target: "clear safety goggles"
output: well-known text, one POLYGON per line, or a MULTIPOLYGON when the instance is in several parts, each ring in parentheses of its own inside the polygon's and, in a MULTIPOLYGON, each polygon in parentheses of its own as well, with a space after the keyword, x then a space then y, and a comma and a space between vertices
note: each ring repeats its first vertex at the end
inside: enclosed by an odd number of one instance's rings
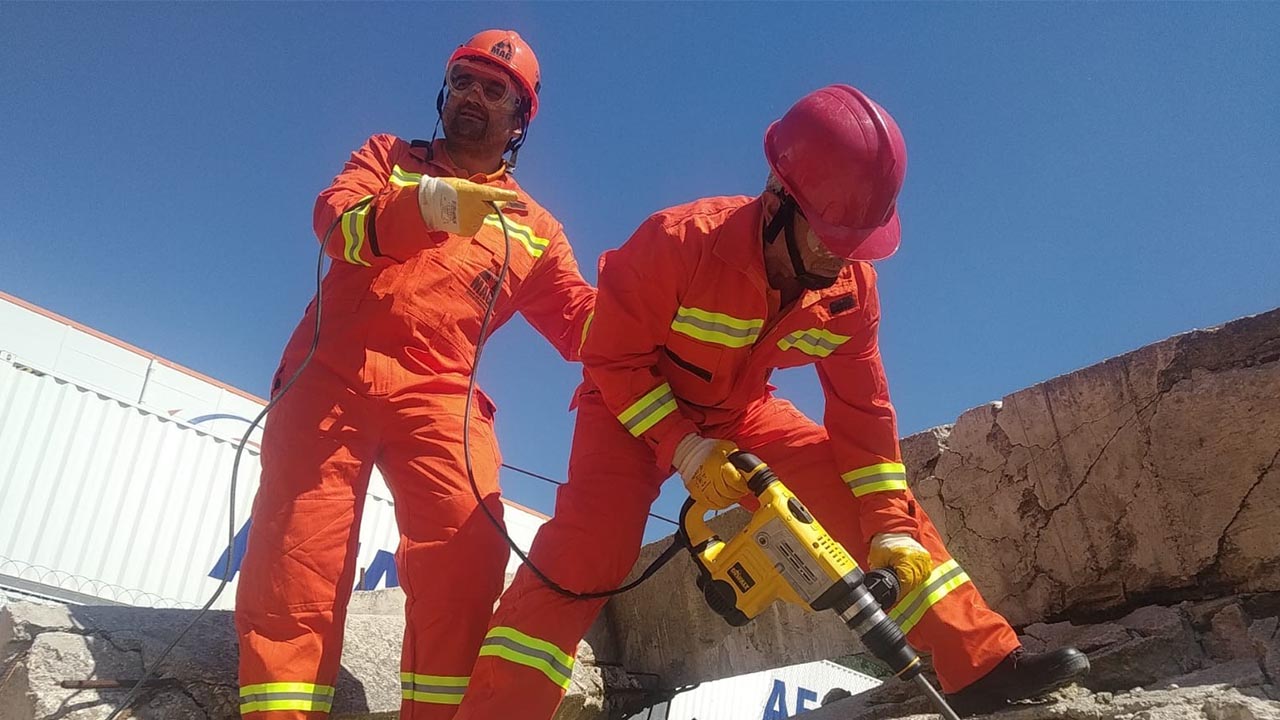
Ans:
POLYGON ((451 93, 461 96, 470 93, 474 87, 479 87, 482 100, 490 106, 514 105, 519 93, 515 87, 511 77, 505 72, 490 64, 462 57, 446 69, 446 81, 451 93))

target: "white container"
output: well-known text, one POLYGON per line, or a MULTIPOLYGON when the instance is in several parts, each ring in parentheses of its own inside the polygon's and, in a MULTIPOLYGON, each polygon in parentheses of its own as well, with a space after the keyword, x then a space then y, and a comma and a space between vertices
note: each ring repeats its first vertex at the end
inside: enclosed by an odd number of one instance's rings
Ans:
MULTIPOLYGON (((0 293, 0 585, 76 602, 101 601, 160 607, 200 607, 216 589, 225 567, 231 470, 236 447, 249 421, 263 408, 263 401, 0 293)), ((357 561, 364 590, 396 585, 393 557, 398 541, 392 498, 376 469, 366 499, 357 561)), ((233 571, 243 550, 246 525, 260 470, 257 443, 250 443, 242 454, 236 491, 233 571)), ((505 511, 508 533, 526 551, 545 516, 508 501, 505 511)), ((235 576, 214 607, 233 606, 235 576)), ((520 563, 513 553, 507 570, 520 563)))
MULTIPOLYGON (((655 708, 653 717, 668 720, 781 720, 819 707, 826 694, 838 688, 855 695, 882 684, 877 679, 829 661, 819 661, 752 673, 703 684, 677 695, 666 704, 665 715, 660 714, 664 708, 655 708)), ((637 718, 647 717, 642 712, 637 718)))

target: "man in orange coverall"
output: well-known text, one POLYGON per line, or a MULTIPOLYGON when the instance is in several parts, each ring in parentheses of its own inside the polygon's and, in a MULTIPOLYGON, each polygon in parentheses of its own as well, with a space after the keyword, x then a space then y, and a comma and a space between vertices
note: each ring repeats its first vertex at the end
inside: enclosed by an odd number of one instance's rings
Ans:
MULTIPOLYGON (((768 463, 864 567, 894 567, 902 582, 901 598, 890 612, 915 647, 932 654, 939 680, 959 712, 978 712, 1063 685, 1089 669, 1085 656, 1071 647, 1040 655, 1024 654, 1009 623, 987 606, 908 489, 877 340, 880 310, 871 262, 895 252, 901 231, 895 203, 905 174, 906 149, 898 127, 887 113, 855 88, 835 84, 803 98, 765 134, 765 153, 773 173, 762 196, 707 198, 656 213, 622 247, 602 257, 596 312, 582 350, 586 379, 579 391, 577 422, 566 486, 560 489, 554 518, 541 529, 530 552, 531 562, 557 583, 577 592, 604 591, 619 585, 637 558, 648 509, 674 468, 695 498, 712 508, 727 508, 748 493, 744 481, 725 457, 741 445, 768 463), (768 379, 775 368, 814 364, 826 398, 824 425, 815 424, 786 401, 772 396, 768 379)), ((458 720, 549 719, 569 683, 575 649, 604 601, 566 599, 522 567, 489 627, 458 720)))
MULTIPOLYGON (((263 470, 237 596, 236 624, 240 642, 241 713, 260 720, 327 717, 337 677, 346 607, 353 586, 359 521, 371 470, 377 464, 394 495, 399 530, 398 575, 407 596, 401 673, 402 719, 450 718, 456 711, 502 584, 509 551, 505 540, 478 506, 464 465, 462 431, 465 397, 484 312, 496 292, 495 328, 519 311, 568 360, 575 360, 595 291, 583 280, 559 222, 526 194, 510 173, 511 160, 538 109, 539 65, 529 46, 515 32, 489 29, 458 48, 446 65, 446 80, 437 102, 445 139, 408 142, 389 135, 375 135, 354 155, 316 202, 314 229, 321 238, 337 223, 324 248, 334 261, 323 282, 319 347, 295 385, 271 412, 262 447, 263 470), (504 255, 503 225, 487 202, 500 200, 510 233, 510 267, 504 283, 496 287, 504 255)), ((492 402, 478 390, 469 432, 475 479, 491 513, 501 518, 492 402)), ((317 308, 310 307, 284 351, 272 394, 295 373, 310 348, 317 308)))

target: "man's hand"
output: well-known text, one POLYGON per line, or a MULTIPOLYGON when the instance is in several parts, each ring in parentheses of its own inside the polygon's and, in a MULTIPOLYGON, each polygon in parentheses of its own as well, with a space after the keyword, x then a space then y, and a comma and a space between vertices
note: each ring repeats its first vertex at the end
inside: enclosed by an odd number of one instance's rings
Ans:
POLYGON ((446 177, 442 178, 423 176, 418 189, 418 204, 425 224, 431 229, 471 237, 478 233, 486 216, 494 211, 489 202, 505 202, 517 200, 518 195, 513 191, 475 183, 463 179, 446 177))
POLYGON ((686 487, 696 502, 717 511, 734 505, 748 490, 745 480, 737 469, 727 460, 727 456, 738 449, 732 442, 706 438, 690 433, 681 440, 674 454, 674 463, 686 487))
POLYGON ((904 597, 927 580, 933 569, 933 561, 927 550, 907 533, 882 533, 874 536, 871 542, 868 563, 871 569, 886 567, 892 568, 897 575, 900 585, 899 599, 904 597))

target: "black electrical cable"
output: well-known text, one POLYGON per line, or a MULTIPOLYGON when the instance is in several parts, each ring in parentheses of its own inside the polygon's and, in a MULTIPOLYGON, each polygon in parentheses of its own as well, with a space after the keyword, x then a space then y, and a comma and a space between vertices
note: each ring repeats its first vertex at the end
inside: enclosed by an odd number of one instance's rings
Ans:
MULTIPOLYGON (((321 242, 316 267, 315 320, 312 342, 307 354, 291 377, 280 388, 252 421, 237 447, 233 462, 229 494, 229 520, 227 561, 219 583, 214 592, 192 620, 187 624, 153 662, 150 669, 133 686, 130 691, 105 720, 114 720, 134 700, 145 683, 152 678, 163 661, 189 631, 208 611, 221 595, 233 574, 232 569, 236 529, 235 516, 235 498, 239 467, 244 448, 268 412, 291 388, 308 365, 317 349, 320 337, 322 303, 320 299, 325 253, 329 238, 342 220, 342 213, 327 230, 321 242)), ((359 209, 371 202, 373 198, 366 198, 353 206, 347 212, 359 209)))
MULTIPOLYGON (((161 653, 105 720, 114 720, 135 700, 146 683, 154 677, 163 661, 220 597, 233 574, 232 570, 236 530, 235 517, 235 498, 239 467, 244 448, 267 414, 291 388, 308 366, 318 347, 321 327, 322 289, 325 249, 332 234, 347 213, 357 210, 371 203, 373 198, 369 197, 355 204, 338 216, 326 231, 321 241, 316 266, 315 320, 312 340, 308 352, 291 377, 275 393, 250 424, 236 449, 229 491, 227 561, 218 586, 196 615, 177 635, 161 653)), ((467 393, 463 430, 464 457, 471 487, 479 505, 513 550, 538 578, 553 590, 576 599, 593 599, 617 595, 636 587, 655 572, 680 549, 679 533, 667 550, 648 567, 636 581, 615 590, 592 593, 574 593, 555 583, 530 562, 528 558, 485 505, 474 476, 469 445, 470 409, 476 384, 476 375, 488 326, 494 311, 498 294, 508 272, 510 257, 510 238, 507 224, 499 208, 494 205, 503 228, 505 245, 504 261, 482 322, 467 393)), ((531 476, 558 484, 555 480, 504 463, 504 466, 531 476)), ((673 520, 650 513, 653 517, 676 524, 673 520)))
POLYGON ((624 593, 638 586, 650 577, 684 547, 683 533, 676 533, 670 545, 632 582, 612 590, 588 592, 577 592, 564 588, 550 578, 530 560, 524 551, 520 549, 501 523, 485 504, 474 475, 469 444, 472 399, 476 387, 477 373, 482 352, 487 339, 487 331, 494 312, 499 294, 509 270, 511 243, 507 222, 497 203, 489 202, 496 212, 502 226, 504 237, 504 254, 503 261, 481 323, 464 407, 463 430, 464 460, 470 484, 480 509, 505 539, 511 549, 545 586, 566 597, 581 600, 607 598, 624 593))
MULTIPOLYGON (((561 481, 506 463, 502 463, 502 467, 559 486, 565 485, 565 481, 561 481)), ((649 511, 648 516, 669 523, 678 527, 680 524, 676 521, 649 511)))

